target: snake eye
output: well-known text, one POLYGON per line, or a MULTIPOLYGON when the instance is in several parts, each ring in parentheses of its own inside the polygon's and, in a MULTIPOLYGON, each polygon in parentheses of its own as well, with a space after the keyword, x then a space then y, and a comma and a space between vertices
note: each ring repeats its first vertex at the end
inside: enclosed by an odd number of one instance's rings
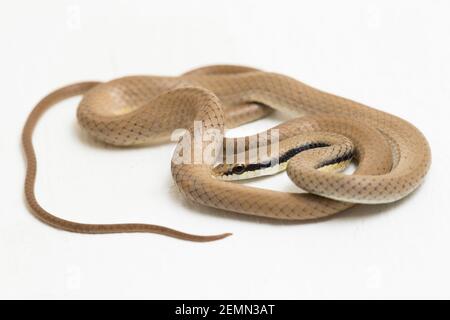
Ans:
POLYGON ((235 166, 234 166, 232 170, 232 173, 235 174, 242 174, 245 170, 245 166, 243 164, 239 164, 235 166))

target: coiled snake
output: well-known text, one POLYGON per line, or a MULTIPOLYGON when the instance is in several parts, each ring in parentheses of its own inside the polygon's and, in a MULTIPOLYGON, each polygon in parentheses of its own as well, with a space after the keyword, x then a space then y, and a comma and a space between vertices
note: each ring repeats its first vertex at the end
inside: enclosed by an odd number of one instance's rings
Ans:
POLYGON ((320 91, 284 75, 238 66, 210 66, 194 70, 178 77, 130 76, 104 83, 86 82, 70 85, 55 91, 42 99, 30 114, 23 131, 23 143, 28 164, 25 185, 26 199, 34 215, 47 224, 69 231, 85 233, 147 232, 158 233, 191 241, 210 241, 223 238, 231 234, 207 236, 192 235, 157 225, 139 224, 84 224, 61 219, 42 209, 35 197, 36 159, 32 143, 32 134, 40 115, 52 105, 68 97, 83 94, 77 113, 79 123, 93 137, 112 145, 127 146, 167 140, 174 129, 183 128, 187 130, 177 144, 171 166, 172 176, 181 193, 195 203, 240 213, 279 219, 302 220, 329 216, 359 203, 383 203, 396 201, 408 195, 420 185, 430 166, 431 156, 429 145, 421 132, 408 122, 397 117, 344 98, 320 91), (207 131, 212 129, 222 134, 226 127, 233 127, 263 117, 273 109, 293 114, 297 117, 277 126, 277 156, 264 159, 258 156, 251 158, 249 153, 265 146, 271 148, 275 143, 273 137, 253 145, 264 133, 243 139, 243 147, 238 150, 239 139, 227 138, 213 139, 208 144, 202 140, 187 149, 182 142, 200 130, 207 131), (292 182, 308 193, 287 193, 251 187, 226 181, 246 177, 252 177, 285 169, 292 182), (200 161, 179 161, 197 147, 203 152, 212 145, 217 150, 225 150, 225 146, 233 146, 232 162, 217 161, 225 159, 213 153, 200 161), (348 164, 351 159, 357 161, 357 169, 350 175, 337 172, 348 164), (243 157, 241 161, 236 160, 239 152, 243 157))

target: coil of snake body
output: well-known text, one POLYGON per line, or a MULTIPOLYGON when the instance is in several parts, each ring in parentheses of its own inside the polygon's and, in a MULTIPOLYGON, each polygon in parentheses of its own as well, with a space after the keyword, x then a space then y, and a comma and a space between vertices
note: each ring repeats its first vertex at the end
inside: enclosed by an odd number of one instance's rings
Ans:
MULTIPOLYGON (((368 107, 356 102, 315 89, 287 76, 246 67, 221 65, 196 69, 178 77, 130 76, 104 83, 84 82, 67 86, 53 92, 41 100, 29 116, 23 131, 23 143, 28 164, 25 185, 26 200, 35 216, 44 222, 57 228, 82 233, 152 232, 191 241, 210 241, 225 238, 229 233, 207 236, 193 235, 157 225, 135 223, 121 224, 85 224, 61 219, 46 211, 37 201, 34 190, 37 166, 32 140, 32 134, 38 120, 45 110, 58 102, 71 96, 84 94, 76 113, 79 123, 94 138, 115 146, 129 146, 167 140, 175 128, 186 128, 185 136, 195 134, 194 120, 201 123, 201 130, 214 129, 222 133, 227 129, 263 117, 273 109, 296 115, 293 119, 278 125, 279 154, 275 170, 267 160, 257 159, 251 163, 248 156, 245 161, 219 164, 211 162, 189 163, 177 161, 184 154, 181 138, 175 149, 171 167, 173 179, 181 193, 188 199, 199 204, 234 212, 277 219, 302 220, 326 217, 342 211, 358 203, 384 203, 396 201, 408 195, 420 185, 430 166, 431 154, 427 141, 420 131, 408 122, 393 115, 368 107), (308 193, 287 193, 251 187, 226 181, 267 174, 284 169, 297 186, 308 193), (338 172, 352 160, 356 161, 357 169, 350 175, 338 172)), ((237 138, 225 138, 215 142, 217 148, 237 144, 237 138)), ((242 152, 247 156, 253 147, 248 136, 242 152)), ((200 144, 201 150, 207 146, 200 144)))

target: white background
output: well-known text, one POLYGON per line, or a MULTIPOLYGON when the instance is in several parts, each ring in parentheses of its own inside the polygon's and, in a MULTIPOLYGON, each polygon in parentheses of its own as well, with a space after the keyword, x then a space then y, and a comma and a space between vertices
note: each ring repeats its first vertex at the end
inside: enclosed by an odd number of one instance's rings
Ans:
MULTIPOLYGON (((449 166, 450 74, 450 2, 446 1, 186 1, 11 1, 3 3, 0 18, 1 59, 0 64, 1 111, 0 120, 0 298, 416 298, 450 298, 450 198, 449 166), (174 145, 135 149, 114 149, 93 141, 79 129, 74 116, 78 99, 68 100, 46 114, 37 129, 35 139, 39 164, 37 195, 44 207, 64 218, 90 223, 143 222, 162 224, 190 232, 203 234, 234 232, 232 237, 213 243, 191 243, 151 234, 81 235, 56 230, 36 220, 25 207, 22 193, 25 165, 20 142, 20 132, 28 113, 41 97, 57 87, 81 80, 107 80, 129 74, 176 75, 196 67, 216 63, 242 64, 289 75, 318 88, 362 102, 405 118, 420 128, 429 140, 433 154, 433 163, 424 185, 410 197, 394 205, 360 206, 325 221, 309 223, 275 223, 190 205, 178 193, 171 180, 169 163, 174 145)), ((232 131, 231 135, 250 134, 270 127, 284 119, 279 114, 232 131)), ((295 190, 285 174, 251 184, 279 190, 295 190)))

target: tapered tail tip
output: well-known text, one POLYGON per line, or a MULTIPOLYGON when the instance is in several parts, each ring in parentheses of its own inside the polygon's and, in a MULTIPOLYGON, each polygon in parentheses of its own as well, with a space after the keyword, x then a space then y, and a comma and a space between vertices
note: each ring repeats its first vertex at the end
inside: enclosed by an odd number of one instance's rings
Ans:
POLYGON ((215 241, 223 239, 228 237, 232 235, 232 233, 225 233, 221 234, 212 236, 208 236, 206 240, 205 238, 206 241, 215 241))

